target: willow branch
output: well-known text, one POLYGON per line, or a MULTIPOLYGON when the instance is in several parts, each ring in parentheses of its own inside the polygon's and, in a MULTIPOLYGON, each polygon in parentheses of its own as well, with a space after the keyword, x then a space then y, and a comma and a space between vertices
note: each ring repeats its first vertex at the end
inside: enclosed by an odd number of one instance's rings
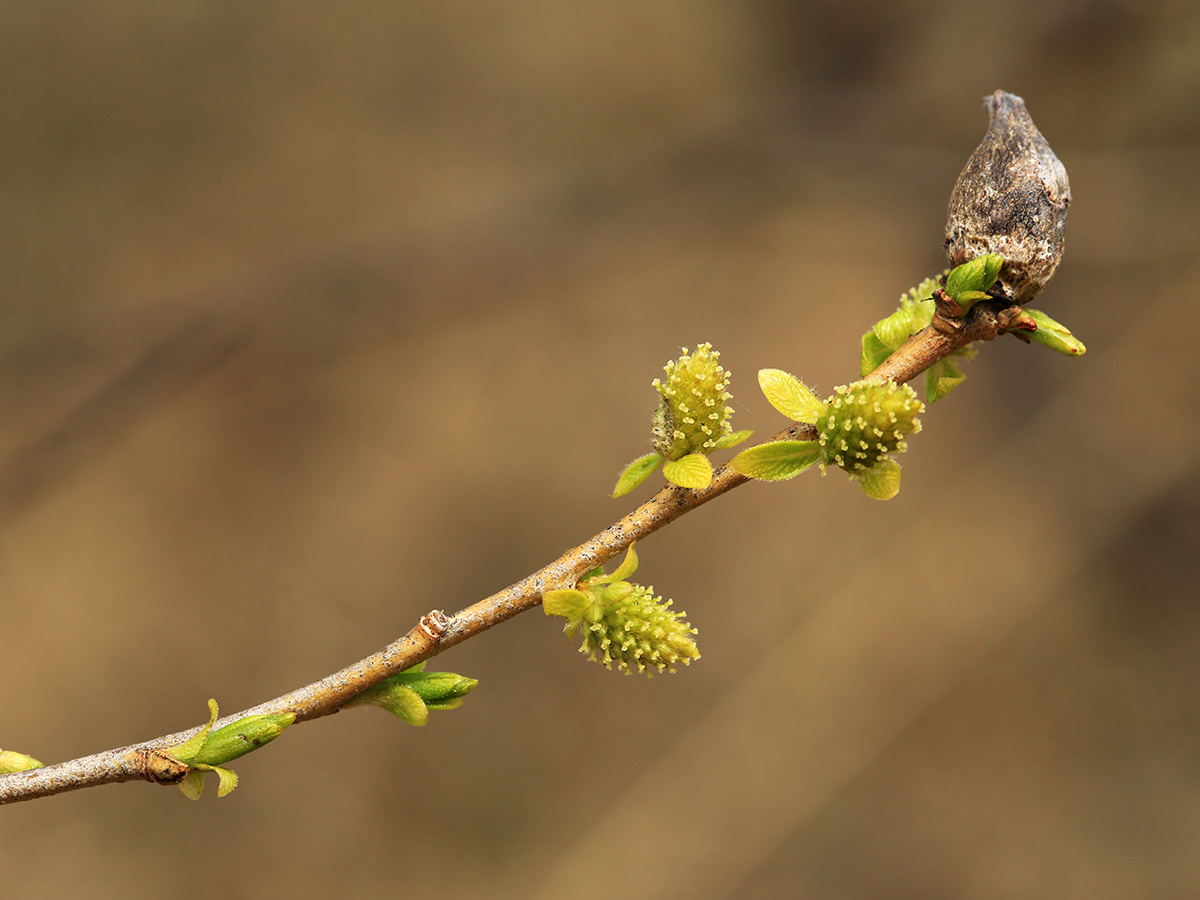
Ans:
MULTIPOLYGON (((696 491, 669 485, 608 528, 528 577, 448 617, 439 610, 428 614, 406 635, 374 654, 305 687, 218 720, 217 728, 250 715, 293 713, 299 722, 333 714, 358 693, 540 604, 544 591, 574 587, 580 576, 624 552, 634 541, 643 539, 688 512, 750 480, 726 466, 716 468, 710 487, 696 491)), ((170 757, 169 748, 177 746, 199 731, 199 726, 176 734, 20 773, 0 776, 0 805, 104 784, 138 780, 175 785, 187 774, 187 766, 170 757)), ((912 337, 866 379, 904 383, 972 341, 993 339, 1015 315, 1014 308, 997 301, 979 303, 962 319, 949 318, 941 308, 930 326, 912 337)), ((815 440, 818 434, 812 425, 795 423, 768 440, 815 440)))

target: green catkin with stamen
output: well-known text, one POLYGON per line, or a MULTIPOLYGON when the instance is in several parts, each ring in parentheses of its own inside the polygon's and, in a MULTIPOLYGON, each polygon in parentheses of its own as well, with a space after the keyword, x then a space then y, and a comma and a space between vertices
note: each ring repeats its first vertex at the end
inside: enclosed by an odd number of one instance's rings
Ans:
POLYGON ((675 672, 678 665, 686 665, 701 656, 691 635, 698 632, 684 620, 686 613, 671 611, 672 601, 653 596, 653 588, 624 582, 619 582, 596 591, 588 591, 591 600, 579 619, 567 623, 565 630, 582 635, 580 651, 611 669, 613 665, 629 674, 634 666, 643 673, 652 667, 660 671, 675 672))
POLYGON ((817 418, 822 467, 838 466, 852 475, 858 475, 879 465, 892 453, 904 452, 907 448, 905 437, 920 430, 921 424, 917 416, 925 409, 910 387, 891 383, 860 382, 837 387, 827 406, 825 413, 817 418))
POLYGON ((691 453, 708 453, 714 449, 718 439, 732 431, 728 420, 733 410, 725 404, 731 395, 725 390, 729 381, 728 374, 718 363, 720 353, 704 342, 690 355, 685 347, 679 360, 668 362, 664 369, 667 380, 654 379, 653 385, 659 392, 662 400, 653 420, 654 447, 666 460, 677 460, 691 453))

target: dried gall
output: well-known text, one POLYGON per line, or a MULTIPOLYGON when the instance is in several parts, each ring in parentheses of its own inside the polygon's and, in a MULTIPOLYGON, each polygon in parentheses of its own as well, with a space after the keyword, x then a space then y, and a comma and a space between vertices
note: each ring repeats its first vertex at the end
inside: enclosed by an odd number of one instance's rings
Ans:
POLYGON ((969 159, 955 185, 949 204, 946 232, 947 257, 951 266, 958 266, 982 254, 999 253, 1006 258, 998 282, 1010 302, 1023 305, 1040 293, 1052 278, 1063 254, 1065 226, 1071 195, 1066 170, 1032 120, 1021 97, 998 90, 985 100, 991 120, 984 138, 969 159))

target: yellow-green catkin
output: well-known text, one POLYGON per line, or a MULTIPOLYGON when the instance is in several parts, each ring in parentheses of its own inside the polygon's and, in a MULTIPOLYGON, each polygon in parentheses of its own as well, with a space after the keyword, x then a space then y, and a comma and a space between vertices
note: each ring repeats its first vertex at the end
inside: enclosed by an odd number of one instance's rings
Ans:
POLYGON ((655 379, 653 384, 663 398, 653 420, 654 447, 666 460, 676 460, 691 453, 707 453, 715 449, 718 439, 732 431, 728 420, 733 410, 725 404, 731 395, 725 390, 729 381, 728 373, 718 363, 720 353, 704 342, 690 355, 685 347, 679 360, 668 362, 665 368, 666 380, 655 379))
POLYGON ((910 387, 889 382, 877 383, 860 381, 847 386, 836 387, 824 413, 816 421, 823 466, 838 466, 852 475, 857 475, 876 467, 893 452, 898 453, 908 449, 904 437, 920 430, 921 424, 917 416, 925 409, 910 387))
POLYGON ((691 635, 698 632, 684 620, 686 613, 670 611, 672 601, 653 596, 653 588, 619 581, 597 592, 577 627, 583 638, 580 651, 589 653, 589 659, 597 659, 610 669, 615 662, 619 670, 630 672, 633 665, 642 673, 649 667, 674 673, 678 664, 687 665, 700 654, 691 635))

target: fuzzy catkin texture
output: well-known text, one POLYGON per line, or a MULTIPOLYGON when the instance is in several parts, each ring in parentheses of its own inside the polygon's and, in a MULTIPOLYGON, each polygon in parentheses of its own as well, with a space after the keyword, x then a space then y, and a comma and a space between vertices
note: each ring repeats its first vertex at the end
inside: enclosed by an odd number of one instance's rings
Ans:
POLYGON ((991 118, 985 137, 968 160, 951 193, 946 230, 946 252, 951 266, 957 266, 986 253, 999 253, 1006 259, 998 279, 1011 303, 1026 304, 1049 283, 1063 254, 1066 221, 1071 195, 1066 169, 1035 125, 1022 98, 998 90, 985 101, 991 118))
POLYGON ((837 387, 824 414, 816 419, 823 466, 837 466, 854 475, 876 467, 891 453, 904 451, 907 447, 904 438, 909 434, 919 432, 921 425, 916 416, 925 409, 909 386, 890 383, 857 382, 851 385, 837 387))
POLYGON ((640 671, 647 671, 648 667, 674 672, 680 663, 686 665, 701 656, 691 636, 697 632, 684 619, 685 614, 670 611, 672 601, 653 596, 652 588, 620 582, 597 592, 578 626, 584 637, 579 651, 588 653, 590 659, 597 659, 610 669, 615 661, 618 668, 629 673, 634 665, 640 671))
POLYGON ((724 390, 728 385, 728 374, 718 363, 720 353, 706 343, 698 346, 694 354, 689 354, 686 348, 678 361, 671 361, 665 367, 666 381, 655 379, 653 384, 663 398, 653 417, 654 448, 666 459, 675 460, 694 452, 707 453, 714 449, 717 439, 732 430, 728 420, 733 410, 725 405, 731 395, 724 390))

